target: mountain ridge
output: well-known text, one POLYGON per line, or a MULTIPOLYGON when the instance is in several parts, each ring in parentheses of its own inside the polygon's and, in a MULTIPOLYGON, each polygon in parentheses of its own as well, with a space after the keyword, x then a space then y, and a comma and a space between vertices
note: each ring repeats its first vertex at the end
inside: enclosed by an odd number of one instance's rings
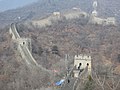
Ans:
MULTIPOLYGON (((0 22, 1 20, 0 25, 1 27, 9 24, 14 22, 18 22, 22 21, 23 22, 28 20, 37 19, 44 16, 48 15, 54 12, 55 11, 60 11, 72 9, 74 7, 80 8, 83 12, 84 11, 88 13, 91 13, 93 9, 92 6, 93 0, 89 1, 91 0, 83 0, 85 1, 81 0, 52 0, 54 1, 50 0, 39 0, 39 1, 30 5, 25 6, 17 9, 5 11, 5 12, 0 13, 0 22), (19 21, 18 17, 22 17, 21 18, 19 21)), ((115 1, 111 0, 102 0, 98 1, 98 10, 97 8, 99 16, 105 17, 112 16, 112 17, 115 16, 118 20, 119 22, 120 18, 120 12, 119 8, 120 8, 119 4, 120 2, 119 0, 115 1)))

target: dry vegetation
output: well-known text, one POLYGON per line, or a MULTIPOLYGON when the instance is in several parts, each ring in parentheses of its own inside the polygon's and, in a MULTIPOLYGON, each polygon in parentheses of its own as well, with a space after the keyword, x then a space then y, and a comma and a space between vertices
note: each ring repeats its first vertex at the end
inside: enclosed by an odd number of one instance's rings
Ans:
MULTIPOLYGON (((90 79, 79 84, 81 86, 77 89, 84 90, 120 90, 120 84, 119 86, 120 80, 120 46, 120 26, 107 26, 93 25, 87 24, 87 20, 81 18, 72 20, 67 20, 64 18, 61 20, 55 21, 51 24, 47 26, 42 28, 38 28, 31 25, 18 24, 18 31, 22 37, 30 37, 32 40, 32 53, 37 62, 46 68, 51 70, 55 70, 58 72, 53 74, 56 75, 52 77, 47 73, 41 70, 37 70, 33 67, 32 69, 28 68, 24 62, 19 54, 19 52, 14 49, 14 45, 9 35, 8 31, 8 27, 3 28, 5 29, 0 29, 0 86, 0 90, 35 90, 41 88, 42 86, 46 87, 49 83, 51 85, 55 81, 60 80, 65 74, 65 54, 69 54, 68 61, 70 66, 73 62, 73 56, 76 54, 82 54, 80 53, 90 54, 92 57, 93 70, 95 71, 94 76, 94 80, 90 79)), ((0 27, 4 26, 12 22, 18 22, 16 21, 23 22, 29 20, 41 18, 45 15, 53 12, 54 11, 63 11, 75 7, 79 7, 83 10, 89 13, 92 11, 92 1, 88 0, 39 0, 39 2, 26 7, 14 10, 7 11, 0 14, 0 27), (21 20, 18 20, 17 17, 21 17, 21 20)), ((113 16, 115 15, 119 23, 120 18, 119 5, 120 0, 99 0, 99 7, 98 11, 100 16, 113 16)))
MULTIPOLYGON (((118 88, 117 83, 119 84, 119 81, 116 81, 116 78, 118 78, 120 74, 118 71, 120 70, 119 66, 120 64, 120 57, 119 59, 120 49, 119 47, 120 43, 120 27, 118 26, 109 26, 93 25, 87 24, 87 21, 82 19, 66 20, 65 19, 59 21, 53 22, 53 25, 45 27, 46 28, 37 28, 30 26, 21 25, 17 25, 20 27, 18 27, 20 31, 18 32, 24 37, 28 37, 28 36, 32 38, 33 52, 33 54, 39 64, 41 64, 45 67, 51 69, 52 69, 56 68, 59 72, 62 70, 64 71, 64 64, 65 54, 69 54, 71 57, 71 61, 73 60, 72 56, 74 56, 76 54, 82 54, 80 53, 91 54, 93 62, 92 60, 93 67, 92 67, 94 71, 97 75, 100 75, 100 82, 97 78, 99 77, 97 76, 95 76, 95 80, 93 84, 93 87, 96 86, 94 90, 99 90, 97 89, 105 88, 102 90, 109 90, 111 86, 112 89, 113 78, 111 81, 111 75, 115 76, 115 81, 114 81, 116 84, 117 88, 113 90, 119 90, 119 86, 118 88), (105 84, 101 82, 103 81, 105 81, 105 84), (105 80, 104 80, 104 76, 105 76, 105 80)), ((84 86, 83 88, 85 88, 85 86, 83 85, 89 86, 86 84, 88 84, 92 83, 87 81, 81 86, 84 86)), ((84 89, 87 90, 93 90, 93 88, 91 89, 84 89)), ((62 77, 61 75, 58 77, 62 77)))
POLYGON ((50 77, 49 73, 45 72, 46 71, 40 70, 38 67, 37 70, 34 66, 30 68, 27 66, 21 57, 19 52, 18 51, 14 49, 14 43, 13 43, 8 31, 9 30, 6 26, 6 28, 2 29, 0 34, 0 90, 29 90, 36 89, 40 88, 44 86, 44 87, 48 86, 48 82, 50 82, 50 77))
POLYGON ((2 88, 2 90, 15 90, 13 89, 22 90, 28 90, 37 89, 43 86, 48 86, 49 81, 51 85, 54 80, 58 80, 64 76, 65 68, 65 54, 69 54, 69 64, 73 63, 73 57, 75 54, 79 54, 83 53, 87 54, 91 54, 92 58, 93 70, 95 71, 94 76, 95 80, 89 81, 81 82, 82 90, 111 90, 119 90, 119 77, 120 73, 118 72, 120 69, 119 67, 120 63, 120 29, 119 25, 117 26, 107 26, 93 25, 87 24, 87 20, 80 18, 79 19, 69 20, 65 19, 53 22, 53 24, 49 26, 47 26, 43 28, 37 28, 33 26, 27 26, 23 24, 18 24, 18 32, 20 33, 21 37, 30 37, 32 40, 32 52, 34 57, 37 61, 40 64, 44 67, 51 70, 57 70, 58 72, 55 77, 49 77, 49 74, 41 70, 31 69, 29 69, 23 61, 21 57, 18 52, 14 49, 12 40, 11 39, 8 32, 8 28, 4 28, 1 32, 0 37, 0 88, 2 88), (112 79, 108 76, 113 76, 111 75, 116 76, 112 79))

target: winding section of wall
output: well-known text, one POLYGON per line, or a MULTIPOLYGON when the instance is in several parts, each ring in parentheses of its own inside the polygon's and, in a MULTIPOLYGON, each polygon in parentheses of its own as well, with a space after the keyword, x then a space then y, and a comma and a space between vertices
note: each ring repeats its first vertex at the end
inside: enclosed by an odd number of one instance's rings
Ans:
POLYGON ((16 29, 16 28, 15 24, 12 23, 10 28, 9 31, 9 32, 12 36, 13 41, 15 39, 21 38, 20 37, 20 36, 16 29))
MULTIPOLYGON (((18 44, 18 47, 17 47, 22 57, 26 62, 28 64, 35 65, 39 65, 37 63, 30 52, 30 50, 29 50, 27 45, 26 44, 17 43, 17 42, 16 43, 18 44)), ((12 34, 12 39, 15 41, 17 41, 20 39, 20 36, 18 32, 17 31, 15 24, 11 24, 10 31, 9 29, 11 36, 12 34)), ((24 43, 24 39, 23 42, 24 43)))
MULTIPOLYGON (((24 42, 25 40, 23 38, 21 39, 21 37, 20 36, 19 33, 17 32, 16 25, 15 24, 11 24, 11 26, 9 30, 9 33, 12 35, 12 39, 13 39, 13 41, 15 41, 15 43, 17 43, 18 45, 17 45, 17 48, 21 55, 24 61, 25 60, 25 63, 30 66, 34 66, 41 69, 40 69, 48 72, 50 71, 42 67, 41 65, 38 65, 38 63, 36 61, 33 57, 29 49, 28 49, 28 46, 26 44, 19 43, 19 40, 22 40, 23 39, 23 41, 22 41, 23 43, 26 43, 24 42)), ((21 42, 21 41, 20 42, 21 42)))
POLYGON ((80 73, 78 77, 76 78, 72 78, 70 77, 75 67, 73 67, 73 68, 70 72, 68 76, 66 78, 63 84, 62 85, 60 90, 77 90, 77 88, 78 88, 80 83, 82 80, 82 78, 87 78, 88 74, 88 66, 86 66, 86 68, 81 72, 80 73), (68 82, 69 79, 69 84, 68 82))
POLYGON ((18 49, 21 54, 22 58, 26 61, 27 64, 36 65, 38 65, 36 61, 34 59, 27 47, 20 45, 19 45, 18 49))

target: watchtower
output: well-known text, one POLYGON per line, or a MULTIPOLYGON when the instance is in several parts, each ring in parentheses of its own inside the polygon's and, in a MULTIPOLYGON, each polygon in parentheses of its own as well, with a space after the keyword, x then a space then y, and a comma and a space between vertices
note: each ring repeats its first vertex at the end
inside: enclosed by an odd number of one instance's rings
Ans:
POLYGON ((91 56, 82 54, 78 55, 75 55, 74 59, 74 63, 75 69, 73 72, 74 73, 74 77, 78 77, 80 71, 81 73, 86 67, 87 65, 88 67, 88 74, 91 75, 91 56))
POLYGON ((15 42, 17 45, 17 50, 20 44, 21 45, 27 47, 30 51, 31 53, 32 51, 31 39, 29 38, 19 38, 15 40, 15 42))
POLYGON ((96 0, 93 2, 93 8, 94 10, 92 12, 92 16, 97 16, 98 12, 97 13, 97 8, 98 4, 96 0))
POLYGON ((53 12, 53 15, 56 16, 60 16, 60 12, 53 12))

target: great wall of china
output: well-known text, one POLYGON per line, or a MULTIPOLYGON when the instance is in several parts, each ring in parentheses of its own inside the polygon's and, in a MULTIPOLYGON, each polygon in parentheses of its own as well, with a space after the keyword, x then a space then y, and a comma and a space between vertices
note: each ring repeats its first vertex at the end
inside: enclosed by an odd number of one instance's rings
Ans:
POLYGON ((36 62, 36 61, 32 55, 31 50, 31 44, 30 39, 26 38, 21 38, 18 32, 15 24, 11 24, 11 26, 9 30, 9 32, 12 37, 13 42, 17 44, 17 46, 16 47, 20 54, 22 58, 26 64, 26 65, 30 67, 35 66, 33 67, 40 68, 42 70, 46 71, 50 71, 44 68, 36 62))

